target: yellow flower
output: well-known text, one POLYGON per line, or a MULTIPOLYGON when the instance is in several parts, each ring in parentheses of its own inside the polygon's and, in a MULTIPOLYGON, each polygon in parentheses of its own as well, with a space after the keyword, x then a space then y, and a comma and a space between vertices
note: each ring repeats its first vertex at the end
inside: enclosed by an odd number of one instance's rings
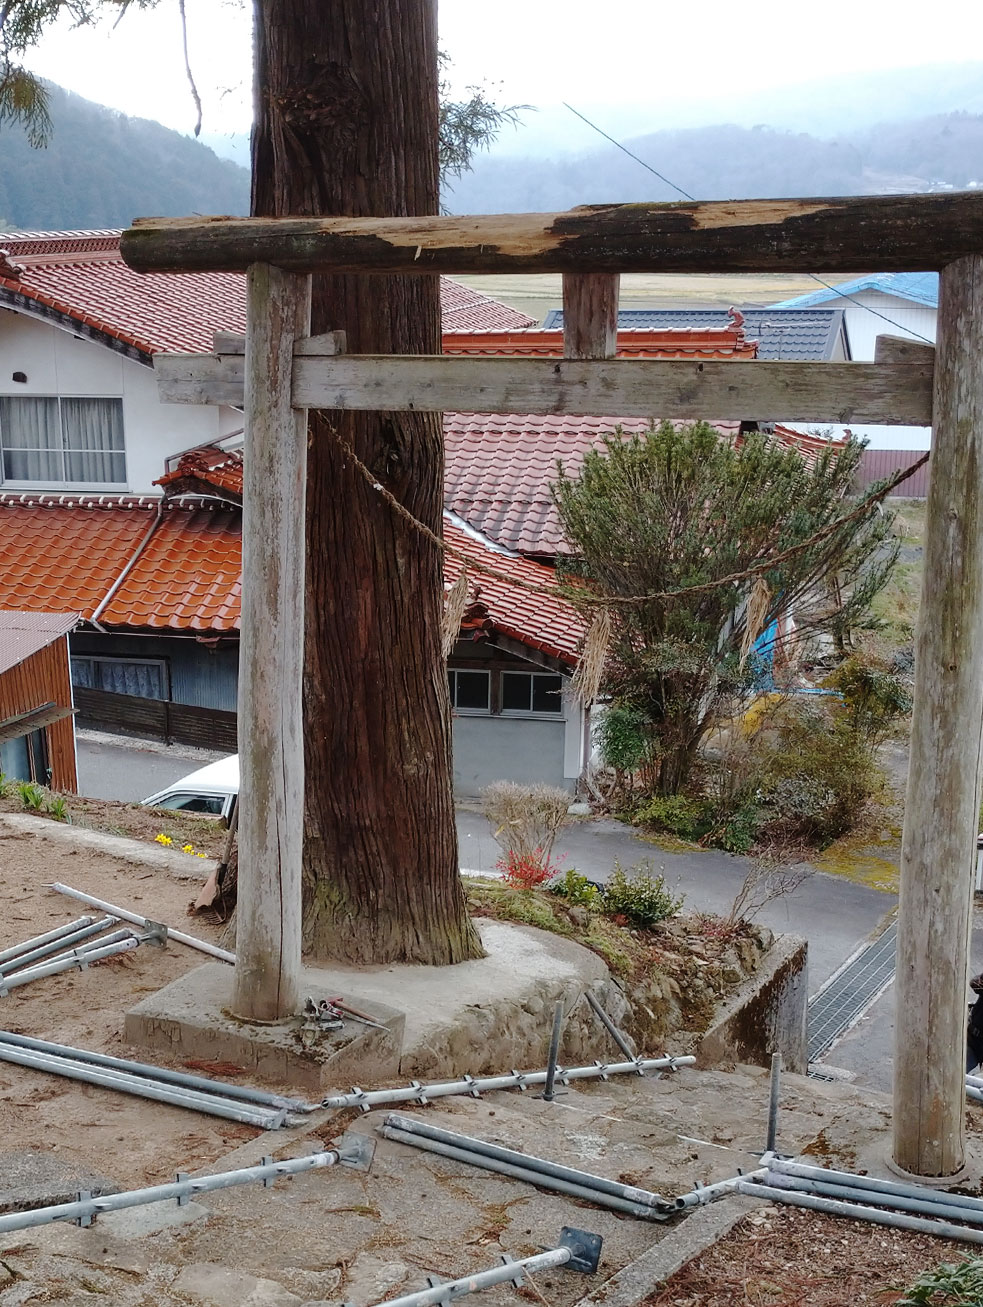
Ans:
POLYGON ((172 844, 173 842, 172 838, 168 835, 164 833, 160 833, 155 837, 155 841, 162 845, 168 846, 172 844))
POLYGON ((194 854, 196 851, 193 845, 189 843, 182 846, 182 851, 188 854, 194 854))

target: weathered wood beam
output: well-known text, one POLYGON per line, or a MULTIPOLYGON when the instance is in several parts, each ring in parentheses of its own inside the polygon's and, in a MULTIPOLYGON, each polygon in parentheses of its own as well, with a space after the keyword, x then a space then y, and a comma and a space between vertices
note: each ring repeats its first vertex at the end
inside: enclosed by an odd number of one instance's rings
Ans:
POLYGON ((242 804, 240 820, 236 960, 233 1012, 247 1020, 276 1021, 295 1014, 299 1006, 301 946, 301 880, 304 774, 302 699, 304 629, 307 414, 291 406, 291 367, 297 339, 309 335, 311 279, 258 264, 247 275, 248 329, 244 357, 232 360, 245 374, 245 411, 242 614, 239 696, 239 746, 242 804))
POLYGON ((921 195, 593 205, 559 213, 390 218, 143 218, 121 236, 122 258, 138 272, 239 271, 260 260, 294 271, 355 273, 758 272, 816 269, 830 274, 935 269, 983 247, 983 192, 921 195))
POLYGON ((934 345, 914 340, 910 338, 891 335, 878 335, 875 340, 874 361, 878 363, 919 363, 934 366, 936 351, 934 345))
MULTIPOLYGON (((318 335, 295 340, 293 353, 294 357, 305 356, 332 356, 346 352, 346 334, 342 329, 318 335)), ((216 332, 213 338, 213 354, 220 356, 245 355, 246 335, 237 333, 216 332)))
MULTIPOLYGON (((926 364, 802 363, 743 361, 645 360, 575 361, 555 359, 348 355, 316 358, 294 355, 293 402, 300 407, 328 409, 459 411, 733 420, 750 416, 797 422, 927 425, 931 422, 932 368, 926 364)), ((168 402, 239 405, 242 401, 240 360, 210 355, 159 355, 155 358, 160 398, 168 402)))
POLYGON ((620 278, 617 274, 582 274, 565 273, 562 280, 563 309, 564 357, 570 359, 601 359, 614 357, 616 353, 620 278))
POLYGON ((980 799, 981 729, 983 725, 983 255, 957 261, 941 273, 932 470, 926 517, 924 573, 916 643, 916 676, 902 850, 896 978, 897 1003, 894 1068, 894 1161, 904 1171, 926 1177, 953 1176, 964 1166, 965 1068, 968 958, 980 799))

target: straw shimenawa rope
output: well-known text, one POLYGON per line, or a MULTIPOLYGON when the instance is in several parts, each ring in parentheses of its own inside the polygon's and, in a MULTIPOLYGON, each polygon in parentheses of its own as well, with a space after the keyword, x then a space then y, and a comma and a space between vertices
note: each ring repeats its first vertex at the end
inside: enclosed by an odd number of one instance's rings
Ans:
POLYGON ((444 659, 449 656, 459 636, 462 622, 468 606, 468 593, 470 582, 466 567, 462 567, 460 574, 445 596, 441 627, 442 647, 444 659))
POLYGON ((605 606, 594 615, 586 636, 582 653, 570 683, 570 692, 579 703, 587 705, 596 701, 599 695, 612 631, 612 619, 611 610, 605 606))
MULTIPOLYGON (((831 522, 806 540, 744 570, 698 585, 640 595, 618 596, 602 596, 583 591, 578 592, 575 604, 603 609, 626 605, 637 605, 715 589, 761 576, 787 560, 820 544, 846 524, 860 517, 890 494, 893 489, 916 473, 929 460, 930 452, 926 452, 923 457, 906 469, 901 469, 880 489, 865 497, 850 513, 831 522)), ((397 515, 443 553, 458 559, 473 571, 495 578, 512 587, 553 599, 560 598, 572 604, 570 597, 562 593, 557 585, 543 585, 526 581, 476 559, 472 555, 449 544, 405 508, 356 454, 352 445, 333 428, 329 428, 337 444, 359 474, 390 506, 397 515)))
POLYGON ((753 582, 746 608, 744 630, 741 642, 739 667, 743 669, 747 658, 756 640, 761 633, 771 600, 771 591, 766 581, 760 575, 753 582))

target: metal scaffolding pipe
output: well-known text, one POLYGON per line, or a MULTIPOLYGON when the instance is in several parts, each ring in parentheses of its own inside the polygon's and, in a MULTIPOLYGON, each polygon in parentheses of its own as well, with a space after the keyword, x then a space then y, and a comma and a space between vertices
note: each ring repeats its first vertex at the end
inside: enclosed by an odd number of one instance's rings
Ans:
MULTIPOLYGON (((350 1093, 328 1096, 321 1101, 321 1107, 337 1109, 356 1106, 364 1111, 385 1104, 414 1102, 423 1105, 433 1098, 462 1094, 477 1096, 481 1093, 513 1088, 524 1089, 545 1083, 546 1071, 514 1072, 500 1076, 478 1077, 465 1076, 456 1081, 426 1085, 414 1081, 407 1086, 367 1092, 356 1087, 350 1093)), ((562 1085, 574 1080, 597 1078, 605 1079, 614 1074, 643 1074, 650 1070, 674 1069, 695 1063, 695 1056, 683 1056, 642 1059, 612 1064, 596 1063, 590 1066, 557 1069, 556 1078, 562 1085)))
POLYGON ((198 1194, 258 1181, 269 1186, 276 1178, 340 1164, 367 1171, 372 1153, 372 1141, 363 1136, 346 1135, 339 1142, 338 1147, 298 1158, 275 1162, 266 1158, 261 1165, 199 1177, 181 1179, 173 1183, 78 1200, 61 1204, 0 1215, 0 1234, 64 1220, 73 1220, 87 1224, 100 1213, 175 1199, 181 1203, 198 1194))
POLYGON ((555 1080, 558 1067, 558 1059, 564 1016, 564 1005, 561 998, 555 1005, 548 1054, 543 1094, 543 1101, 552 1102, 555 1097, 555 1080))
POLYGON ((293 1112, 310 1112, 316 1110, 315 1105, 259 1089, 231 1084, 196 1075, 59 1044, 0 1030, 0 1047, 5 1044, 94 1066, 122 1072, 126 1074, 218 1095, 225 1098, 293 1112))
POLYGON ((976 1211, 983 1210, 983 1200, 965 1195, 948 1193, 924 1186, 898 1181, 891 1181, 818 1167, 807 1164, 765 1155, 760 1161, 772 1172, 830 1183, 839 1183, 861 1188, 876 1194, 900 1195, 931 1201, 938 1201, 976 1211))
POLYGON ((0 951, 0 966, 9 960, 46 943, 57 940, 77 929, 93 923, 93 918, 89 916, 83 916, 71 922, 66 923, 47 932, 0 951))
POLYGON ((764 1179, 769 1173, 766 1168, 762 1168, 705 1186, 697 1185, 691 1192, 675 1197, 674 1204, 676 1210, 683 1210, 708 1204, 718 1198, 737 1191, 741 1180, 764 1179))
POLYGON ((766 1153, 773 1153, 776 1146, 780 1097, 780 1087, 782 1064, 782 1054, 777 1052, 772 1055, 769 1104, 766 1145, 766 1153))
POLYGON ((966 1095, 975 1101, 983 1101, 983 1089, 974 1086, 968 1085, 966 1087, 966 1095))
POLYGON ((769 1170, 765 1183, 777 1187, 844 1200, 854 1200, 865 1204, 875 1203, 879 1206, 955 1220, 964 1220, 975 1225, 983 1225, 983 1203, 978 1211, 938 1199, 909 1197, 904 1195, 877 1194, 873 1191, 857 1186, 806 1179, 769 1170))
POLYGON ((583 992, 586 1000, 625 1057, 629 1059, 634 1059, 636 1055, 628 1041, 601 1005, 591 990, 587 989, 583 992))
MULTIPOLYGON (((98 937, 84 941, 74 948, 53 955, 47 961, 52 963, 60 961, 78 952, 82 952, 126 939, 136 938, 143 942, 145 937, 139 937, 131 926, 126 926, 98 937)), ((12 975, 19 974, 19 970, 4 973, 12 975)))
POLYGON ((0 976, 31 965, 40 960, 76 944, 118 924, 117 917, 107 916, 99 921, 88 924, 45 944, 39 946, 0 966, 0 976))
MULTIPOLYGON (((149 919, 77 890, 56 881, 47 886, 55 891, 112 914, 116 917, 146 928, 151 924, 149 919)), ((198 938, 177 930, 167 927, 167 939, 180 943, 234 965, 235 961, 235 954, 198 938)))
POLYGON ((287 1112, 248 1107, 217 1095, 202 1093, 80 1063, 73 1060, 12 1047, 0 1042, 0 1060, 169 1104, 233 1120, 262 1129, 277 1129, 287 1123, 287 1112))
POLYGON ((417 1118, 391 1113, 386 1116, 384 1124, 406 1133, 437 1141, 453 1147, 537 1172, 620 1198, 632 1203, 668 1211, 673 1207, 673 1202, 658 1194, 517 1151, 509 1149, 475 1138, 433 1126, 417 1118))
POLYGON ((608 1207, 642 1219, 664 1220, 667 1214, 652 1207, 631 1202, 586 1186, 563 1180, 529 1168, 514 1165, 388 1126, 384 1125, 376 1128, 383 1137, 431 1152, 462 1163, 495 1172, 540 1188, 552 1190, 594 1204, 608 1207))
POLYGON ((528 1273, 566 1265, 572 1270, 590 1274, 597 1270, 602 1242, 601 1237, 564 1226, 558 1248, 517 1260, 503 1254, 499 1266, 450 1281, 440 1282, 433 1276, 428 1289, 404 1295, 386 1302, 383 1307, 433 1307, 448 1304, 460 1297, 510 1281, 520 1288, 524 1284, 528 1273))
POLYGON ((139 946, 141 941, 131 934, 128 938, 115 941, 103 946, 76 950, 60 958, 0 978, 0 997, 4 997, 12 989, 45 977, 75 969, 83 970, 91 963, 135 949, 139 946))
POLYGON ((983 1244, 983 1231, 953 1225, 947 1222, 886 1211, 875 1208, 813 1195, 742 1180, 738 1186, 738 1191, 749 1196, 821 1211, 836 1216, 844 1216, 902 1229, 906 1229, 976 1244, 983 1244))

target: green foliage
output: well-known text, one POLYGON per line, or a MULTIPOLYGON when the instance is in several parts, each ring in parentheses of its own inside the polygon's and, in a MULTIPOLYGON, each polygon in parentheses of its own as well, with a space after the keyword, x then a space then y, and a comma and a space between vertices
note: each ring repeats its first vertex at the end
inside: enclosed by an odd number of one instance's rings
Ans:
POLYGON ((633 813, 632 819, 635 824, 650 825, 669 832, 687 840, 697 840, 707 833, 713 824, 712 815, 706 802, 679 794, 653 797, 633 813))
POLYGON ((973 1257, 957 1264, 943 1263, 921 1274, 897 1301, 897 1307, 978 1307, 983 1300, 983 1258, 973 1257))
POLYGON ((620 704, 612 704, 601 716, 596 729, 596 738, 603 762, 620 773, 630 773, 638 770, 645 759, 648 746, 646 730, 646 717, 642 711, 620 704))
POLYGON ((500 106, 490 99, 485 85, 472 85, 466 88, 467 95, 464 100, 454 100, 446 73, 450 62, 444 51, 439 53, 440 72, 439 165, 441 182, 450 181, 471 170, 474 155, 480 150, 488 148, 505 125, 518 125, 520 112, 529 109, 529 105, 500 106))
POLYGON ((17 783, 16 788, 25 808, 35 811, 41 811, 44 804, 44 790, 34 782, 21 781, 17 783))
POLYGON ((563 898, 572 905, 591 909, 600 906, 601 894, 596 885, 585 876, 570 867, 563 875, 548 886, 549 892, 563 898))
POLYGON ((846 711, 827 704, 789 705, 779 718, 774 737, 768 741, 764 752, 761 797, 771 820, 783 822, 799 836, 823 846, 850 829, 881 780, 869 743, 855 728, 846 711))
POLYGON ((667 889, 664 874, 652 875, 654 868, 650 859, 644 859, 625 872, 616 859, 611 876, 603 891, 602 905, 605 915, 625 919, 628 924, 640 928, 649 928, 676 914, 683 905, 684 896, 676 897, 667 889))
POLYGON ((64 796, 53 796, 45 801, 44 808, 46 812, 56 820, 61 821, 66 821, 68 816, 67 801, 64 796))
POLYGON ((5 798, 10 794, 13 784, 3 771, 0 771, 0 798, 5 798))
POLYGON ((761 432, 732 443, 706 422, 680 427, 666 421, 640 435, 627 436, 619 429, 586 456, 578 479, 567 479, 560 464, 553 494, 567 537, 577 549, 566 571, 583 583, 566 587, 570 601, 585 608, 585 596, 655 596, 611 607, 613 632, 603 688, 620 717, 618 725, 637 759, 641 740, 647 793, 678 794, 688 780, 702 740, 727 702, 748 689, 753 671, 741 658, 750 580, 736 584, 731 578, 772 561, 758 576, 768 585, 762 628, 784 610, 795 611, 799 630, 844 630, 869 620, 869 603, 891 572, 899 543, 891 534, 891 516, 869 503, 856 514, 849 497, 864 445, 858 441, 823 451, 813 463, 761 432))
POLYGON ((707 842, 728 852, 735 854, 748 854, 754 847, 762 821, 761 811, 755 803, 749 802, 717 824, 710 833, 711 837, 707 842))
POLYGON ((854 655, 841 664, 827 679, 826 684, 839 693, 854 729, 863 739, 875 744, 884 739, 901 717, 911 711, 913 696, 902 678, 870 661, 854 655))

